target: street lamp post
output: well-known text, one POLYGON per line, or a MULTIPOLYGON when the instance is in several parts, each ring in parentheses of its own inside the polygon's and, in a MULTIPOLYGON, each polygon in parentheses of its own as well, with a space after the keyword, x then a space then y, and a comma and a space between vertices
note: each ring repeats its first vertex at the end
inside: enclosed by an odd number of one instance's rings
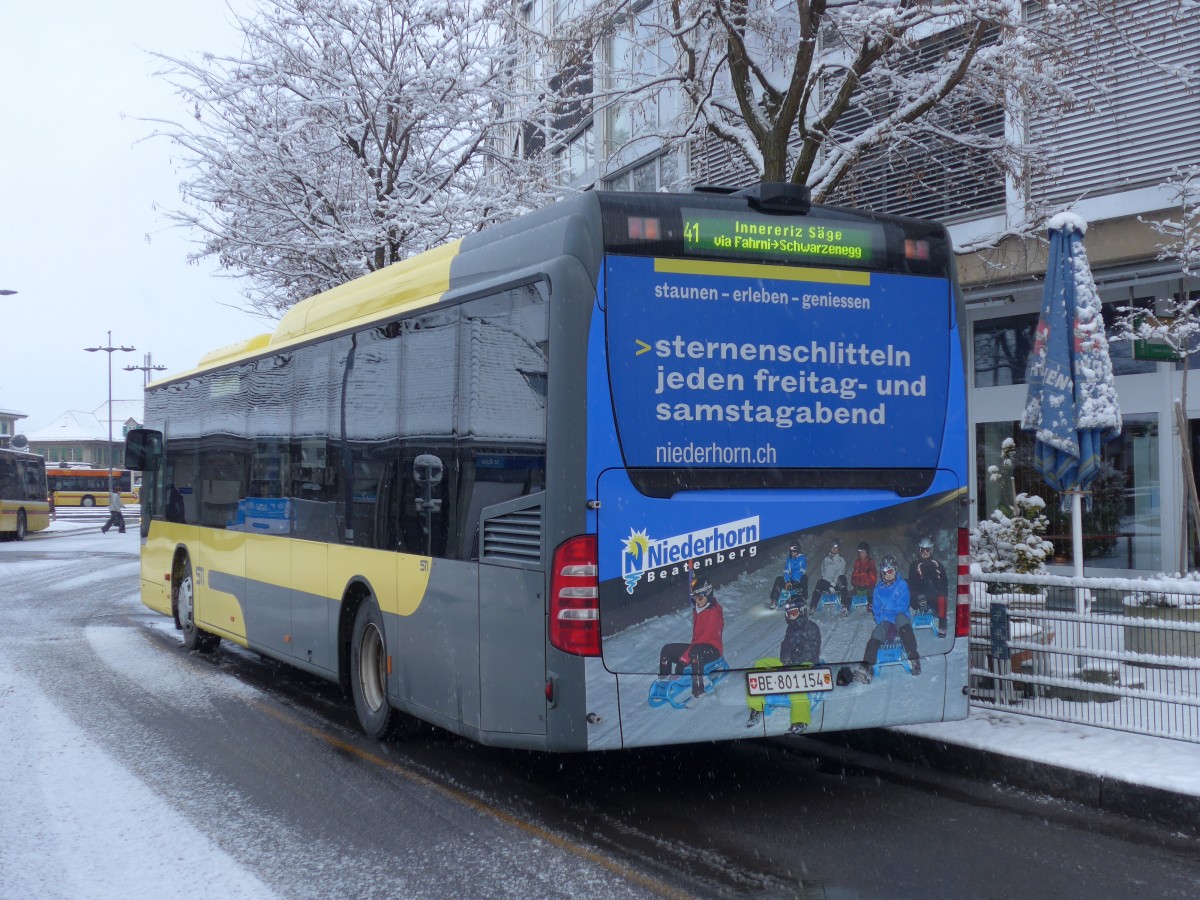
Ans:
POLYGON ((148 386, 151 371, 164 371, 168 367, 161 365, 152 365, 152 356, 149 352, 144 355, 144 363, 140 366, 133 365, 124 367, 124 371, 142 371, 144 374, 144 386, 148 386))
POLYGON ((103 351, 108 354, 108 490, 110 494, 113 490, 113 455, 112 422, 113 415, 112 400, 112 353, 117 351, 128 352, 133 352, 137 348, 130 346, 113 346, 111 340, 111 330, 107 334, 107 345, 102 346, 83 348, 87 352, 96 352, 103 351))

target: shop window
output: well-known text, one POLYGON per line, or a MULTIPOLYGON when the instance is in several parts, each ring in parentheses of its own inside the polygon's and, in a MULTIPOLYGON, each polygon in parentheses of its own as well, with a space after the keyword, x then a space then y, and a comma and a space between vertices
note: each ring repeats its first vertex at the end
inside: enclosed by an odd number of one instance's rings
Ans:
MULTIPOLYGON (((1160 479, 1158 461, 1158 423, 1155 415, 1125 415, 1122 434, 1103 448, 1102 472, 1092 486, 1091 509, 1086 508, 1082 517, 1085 564, 1088 568, 1129 569, 1158 572, 1162 570, 1160 479)), ((999 466, 1002 440, 1012 438, 1017 446, 1015 477, 1017 491, 1042 497, 1046 502, 1045 513, 1051 522, 1046 536, 1055 546, 1054 564, 1072 566, 1071 507, 1062 508, 1062 499, 1033 468, 1034 434, 1020 429, 1020 422, 995 422, 976 425, 976 445, 978 518, 986 518, 1006 500, 1007 482, 1003 479, 993 482, 988 479, 988 467, 999 466)))

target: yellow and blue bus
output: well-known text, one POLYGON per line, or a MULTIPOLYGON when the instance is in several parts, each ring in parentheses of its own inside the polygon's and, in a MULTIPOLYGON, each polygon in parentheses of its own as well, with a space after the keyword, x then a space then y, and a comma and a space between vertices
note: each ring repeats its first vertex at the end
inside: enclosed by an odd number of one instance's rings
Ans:
POLYGON ((23 540, 29 532, 42 531, 49 527, 50 516, 44 458, 36 454, 0 448, 0 540, 23 540))
POLYGON ((967 714, 967 429, 961 307, 948 234, 936 223, 811 206, 803 188, 764 184, 740 192, 585 193, 344 284, 292 307, 274 331, 212 352, 193 369, 147 387, 144 428, 127 435, 127 466, 142 471, 142 597, 148 606, 175 619, 188 649, 212 650, 222 638, 341 684, 370 736, 393 736, 422 720, 487 744, 557 751, 593 750, 946 720, 967 714))

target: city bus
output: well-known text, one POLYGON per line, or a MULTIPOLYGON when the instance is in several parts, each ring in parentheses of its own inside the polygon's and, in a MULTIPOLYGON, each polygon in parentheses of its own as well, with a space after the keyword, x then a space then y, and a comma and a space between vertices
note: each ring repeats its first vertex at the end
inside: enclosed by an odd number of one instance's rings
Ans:
POLYGON ((210 352, 195 368, 147 386, 144 428, 128 434, 126 465, 142 471, 142 598, 147 607, 174 618, 187 650, 211 651, 226 640, 340 684, 367 734, 382 739, 429 723, 486 744, 554 751, 598 750, 948 720, 967 716, 967 439, 962 309, 948 234, 936 223, 810 205, 806 190, 788 185, 762 185, 736 192, 584 193, 351 281, 291 307, 274 331, 210 352), (895 610, 836 576, 838 542, 847 578, 859 557, 887 563, 891 603, 920 554, 937 561, 943 593, 895 610), (805 633, 806 659, 794 653, 793 629, 805 633))
POLYGON ((36 454, 0 448, 0 540, 23 540, 29 532, 42 531, 49 527, 50 515, 44 458, 36 454))
MULTIPOLYGON (((57 506, 107 507, 109 491, 109 470, 105 468, 65 466, 51 466, 47 471, 47 478, 57 506)), ((115 469, 111 472, 114 487, 120 495, 123 503, 127 505, 137 505, 138 499, 134 486, 134 474, 128 470, 115 469)))

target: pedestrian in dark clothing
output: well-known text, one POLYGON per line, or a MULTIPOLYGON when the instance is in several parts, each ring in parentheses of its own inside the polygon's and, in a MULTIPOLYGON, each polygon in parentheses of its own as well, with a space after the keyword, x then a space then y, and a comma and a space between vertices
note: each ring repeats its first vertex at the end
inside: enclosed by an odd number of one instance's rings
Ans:
POLYGON ((109 518, 101 528, 102 533, 107 533, 109 529, 114 525, 118 526, 119 533, 125 533, 125 521, 123 515, 123 503, 119 493, 113 490, 109 495, 109 518))

